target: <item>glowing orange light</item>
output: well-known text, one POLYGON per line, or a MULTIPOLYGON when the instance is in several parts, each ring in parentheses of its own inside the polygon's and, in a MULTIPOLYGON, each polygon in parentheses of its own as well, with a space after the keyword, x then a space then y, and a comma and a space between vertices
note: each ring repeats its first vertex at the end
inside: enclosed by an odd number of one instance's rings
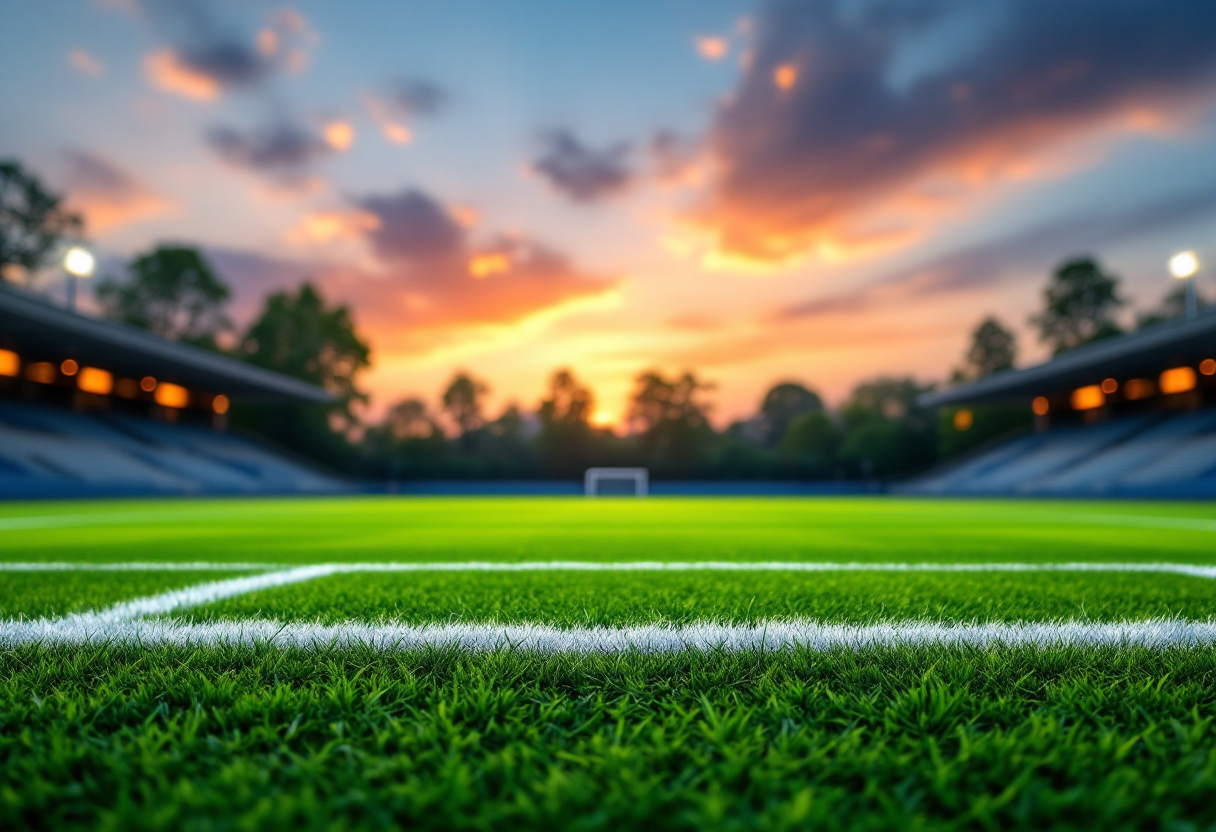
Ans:
POLYGON ((493 252, 474 256, 470 261, 468 267, 471 275, 480 279, 494 274, 508 271, 511 266, 511 260, 507 254, 499 252, 493 252))
POLYGON ((696 47, 699 54, 707 60, 716 61, 724 57, 728 51, 728 45, 724 39, 716 37, 707 36, 696 39, 696 47))
POLYGON ((453 219, 463 227, 468 228, 474 227, 479 222, 479 215, 477 211, 470 207, 457 205, 449 207, 448 212, 453 219))
POLYGON ((393 143, 400 144, 408 144, 412 139, 412 134, 410 130, 403 125, 392 123, 388 123, 383 126, 383 133, 386 139, 393 143))
POLYGON ((1032 410, 1035 415, 1042 416, 1046 415, 1049 411, 1049 402, 1047 398, 1042 396, 1039 396, 1034 399, 1032 403, 1032 410))
POLYGON ((614 414, 612 412, 602 409, 595 411, 590 420, 591 424, 596 427, 605 428, 613 425, 616 421, 614 414))
POLYGON ((257 40, 258 51, 263 55, 267 57, 273 56, 278 50, 279 40, 277 33, 273 30, 269 29, 263 29, 258 33, 257 40))
POLYGON ((158 382, 154 377, 146 376, 139 381, 139 388, 145 392, 151 392, 157 389, 158 382))
POLYGON ((1189 367, 1179 367, 1164 371, 1159 377, 1159 386, 1162 393, 1167 395, 1186 392, 1195 388, 1197 383, 1196 371, 1189 367))
POLYGON ((73 376, 77 373, 79 366, 75 360, 67 359, 60 364, 60 372, 66 376, 73 376))
POLYGON ((212 409, 215 414, 224 414, 228 412, 230 405, 229 398, 221 394, 214 397, 212 401, 212 409))
POLYGON ((326 142, 336 151, 344 152, 352 146, 354 139, 354 130, 350 124, 336 120, 325 127, 324 134, 326 142))
POLYGON ((1209 358, 1203 360, 1200 364, 1199 369, 1201 374, 1211 376, 1216 374, 1216 359, 1209 358))
POLYGON ((1124 394, 1127 399, 1132 400, 1137 400, 1150 397, 1156 393, 1156 386, 1153 381, 1145 379, 1132 379, 1124 383, 1124 394))
POLYGON ((1115 393, 1118 389, 1118 382, 1112 378, 1106 378, 1101 384, 1101 389, 1103 393, 1109 395, 1115 393))
POLYGON ((972 410, 963 409, 956 412, 953 418, 953 424, 956 430, 961 431, 967 431, 973 424, 974 418, 972 410))
POLYGON ((6 350, 0 350, 0 376, 15 377, 19 374, 20 366, 20 360, 18 355, 14 352, 6 350))
POLYGON ((1099 385, 1090 385, 1074 390, 1071 397, 1071 404, 1074 410, 1089 410, 1101 407, 1105 404, 1105 395, 1099 385))
POLYGON ((26 377, 30 380, 38 383, 49 384, 55 380, 56 374, 55 366, 48 362, 35 362, 27 366, 26 371, 26 377))
POLYGON ((124 378, 117 381, 115 387, 115 391, 118 396, 125 398, 134 398, 139 394, 139 383, 133 379, 124 378))
POLYGON ((220 84, 211 76, 197 70, 183 61, 173 49, 163 48, 152 53, 144 59, 143 66, 146 76, 152 84, 162 90, 198 100, 208 100, 216 98, 220 92, 220 84))
POLYGON ((85 367, 80 370, 77 380, 77 386, 82 391, 102 395, 108 395, 113 390, 114 384, 112 373, 101 369, 90 367, 85 367))
POLYGON ((157 385, 154 397, 157 404, 172 408, 185 408, 189 402, 189 394, 186 388, 167 382, 162 382, 157 385))
POLYGON ((775 85, 782 90, 789 90, 797 83, 798 73, 797 67, 791 64, 785 64, 780 66, 774 71, 773 78, 775 85))

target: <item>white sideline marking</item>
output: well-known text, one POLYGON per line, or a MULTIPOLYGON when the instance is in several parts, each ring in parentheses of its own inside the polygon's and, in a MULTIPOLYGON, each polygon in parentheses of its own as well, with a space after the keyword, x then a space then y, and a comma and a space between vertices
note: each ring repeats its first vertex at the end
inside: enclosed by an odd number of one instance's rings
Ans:
MULTIPOLYGON (((780 571, 803 572, 1074 572, 1123 572, 1168 573, 1216 579, 1216 566, 1172 563, 1096 562, 1036 563, 1014 562, 966 563, 800 562, 744 561, 637 561, 611 562, 575 561, 538 561, 504 562, 467 561, 463 562, 367 562, 311 564, 306 566, 323 570, 316 575, 344 573, 428 572, 637 571, 780 571)), ((56 562, 0 562, 0 571, 158 571, 239 571, 278 570, 275 575, 291 568, 290 564, 227 563, 215 562, 171 563, 137 562, 124 563, 56 562)))
POLYGON ((559 627, 541 624, 369 624, 356 622, 328 625, 255 619, 201 623, 146 618, 262 590, 341 573, 448 571, 753 571, 1031 572, 1040 571, 1162 572, 1216 578, 1216 567, 1183 564, 1091 563, 1039 564, 1013 563, 967 564, 907 564, 735 562, 632 562, 598 563, 553 561, 524 563, 389 563, 318 564, 205 583, 117 604, 109 608, 50 619, 0 621, 0 646, 27 644, 65 645, 101 642, 146 645, 166 644, 204 646, 269 644, 302 648, 367 646, 381 651, 435 647, 477 650, 520 649, 550 653, 667 652, 688 649, 725 650, 800 648, 822 650, 904 645, 974 646, 1188 646, 1216 644, 1216 623, 1163 619, 1101 623, 1056 622, 1038 623, 942 624, 911 622, 867 625, 829 624, 803 619, 742 624, 701 623, 683 626, 660 624, 619 627, 559 627))
POLYGON ((830 624, 801 619, 743 624, 702 623, 683 626, 661 624, 615 627, 561 627, 539 624, 368 624, 353 622, 331 625, 254 620, 190 623, 162 619, 105 621, 87 616, 50 620, 0 622, 0 645, 7 647, 33 643, 48 646, 102 643, 145 646, 196 646, 271 645, 282 648, 322 649, 363 647, 383 651, 435 648, 454 648, 477 651, 514 650, 544 653, 605 654, 633 651, 657 653, 697 650, 719 651, 805 649, 817 651, 902 646, 973 647, 1137 646, 1158 649, 1179 646, 1208 646, 1216 643, 1216 623, 1163 619, 1101 623, 1055 622, 1042 623, 936 624, 921 621, 870 625, 830 624))

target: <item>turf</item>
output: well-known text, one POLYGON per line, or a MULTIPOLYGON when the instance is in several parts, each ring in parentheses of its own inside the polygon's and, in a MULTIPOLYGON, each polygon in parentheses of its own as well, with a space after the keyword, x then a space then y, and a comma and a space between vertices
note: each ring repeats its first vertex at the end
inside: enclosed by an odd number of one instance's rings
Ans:
POLYGON ((5 530, 0 560, 291 562, 454 560, 616 560, 1025 561, 1141 561, 1212 562, 1216 507, 1209 504, 1076 503, 867 499, 655 499, 650 501, 558 499, 349 499, 80 503, 0 506, 0 531, 5 516, 83 518, 66 527, 5 530), (1207 525, 1205 530, 1171 527, 1178 519, 1207 525))
MULTIPOLYGON (((0 828, 115 829, 620 829, 891 829, 1216 829, 1216 648, 911 647, 903 645, 827 652, 723 650, 577 655, 507 650, 233 647, 167 647, 105 641, 80 646, 9 645, 0 649, 0 828)), ((12 504, 0 506, 0 561, 254 563, 612 561, 805 561, 899 563, 1216 563, 1216 507, 1206 504, 874 500, 401 500, 381 499, 12 504)), ((750 622, 791 616, 843 622, 1206 619, 1216 616, 1216 579, 1177 574, 1086 572, 554 572, 339 573, 172 612, 187 618, 279 621, 534 622, 568 626, 695 621, 750 622)), ((63 615, 231 576, 225 572, 125 572, 0 572, 0 616, 63 615)))
POLYGON ((207 606, 179 611, 177 617, 206 620, 259 617, 288 621, 363 621, 548 623, 568 626, 625 625, 659 622, 755 622, 767 619, 801 618, 850 623, 919 619, 952 623, 978 621, 1112 620, 1178 617, 1203 620, 1216 617, 1216 581, 1177 575, 1126 573, 787 573, 777 572, 719 573, 470 573, 347 574, 244 595, 207 606))
POLYGON ((1004 829, 1200 829, 1216 825, 1216 730, 1212 721, 1216 660, 1211 651, 997 651, 893 650, 836 654, 698 654, 572 659, 505 653, 478 657, 434 651, 384 655, 233 650, 145 652, 98 647, 46 654, 27 647, 0 656, 0 826, 7 828, 185 829, 499 829, 1004 829))
POLYGON ((105 607, 122 601, 192 585, 204 580, 222 579, 244 573, 213 571, 202 573, 137 571, 133 572, 0 572, 0 618, 37 617, 62 615, 105 607))

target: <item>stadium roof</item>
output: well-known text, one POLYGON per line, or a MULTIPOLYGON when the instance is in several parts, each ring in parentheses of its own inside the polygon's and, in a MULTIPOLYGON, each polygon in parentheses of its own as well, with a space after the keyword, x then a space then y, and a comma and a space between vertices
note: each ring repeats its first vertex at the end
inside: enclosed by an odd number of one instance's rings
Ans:
POLYGON ((1194 319, 1165 322, 1140 331, 1078 348, 1046 362, 1029 368, 998 373, 961 386, 926 394, 918 400, 922 406, 931 407, 967 403, 1024 400, 1097 383, 1108 377, 1119 379, 1154 376, 1166 368, 1186 365, 1193 366, 1208 358, 1216 358, 1216 306, 1203 311, 1194 319))
POLYGON ((0 289, 0 348, 12 350, 26 358, 59 362, 68 358, 118 374, 137 378, 147 375, 187 387, 249 400, 301 404, 332 403, 335 399, 330 393, 314 385, 195 347, 166 340, 145 331, 121 324, 88 317, 9 289, 0 289))

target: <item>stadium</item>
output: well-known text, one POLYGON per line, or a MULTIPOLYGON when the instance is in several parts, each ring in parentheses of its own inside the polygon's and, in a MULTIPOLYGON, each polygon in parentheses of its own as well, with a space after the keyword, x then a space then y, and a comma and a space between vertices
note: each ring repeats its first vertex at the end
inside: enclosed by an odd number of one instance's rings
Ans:
POLYGON ((7 829, 1216 829, 1216 303, 1210 303, 1216 197, 1194 183, 1216 170, 1216 19, 1205 4, 1009 5, 996 20, 938 3, 736 0, 647 11, 535 3, 527 16, 499 5, 337 8, 139 1, 0 11, 0 48, 22 61, 59 60, 36 81, 0 80, 0 95, 22 118, 0 126, 0 827, 7 829), (535 128, 595 100, 576 128, 535 128))

